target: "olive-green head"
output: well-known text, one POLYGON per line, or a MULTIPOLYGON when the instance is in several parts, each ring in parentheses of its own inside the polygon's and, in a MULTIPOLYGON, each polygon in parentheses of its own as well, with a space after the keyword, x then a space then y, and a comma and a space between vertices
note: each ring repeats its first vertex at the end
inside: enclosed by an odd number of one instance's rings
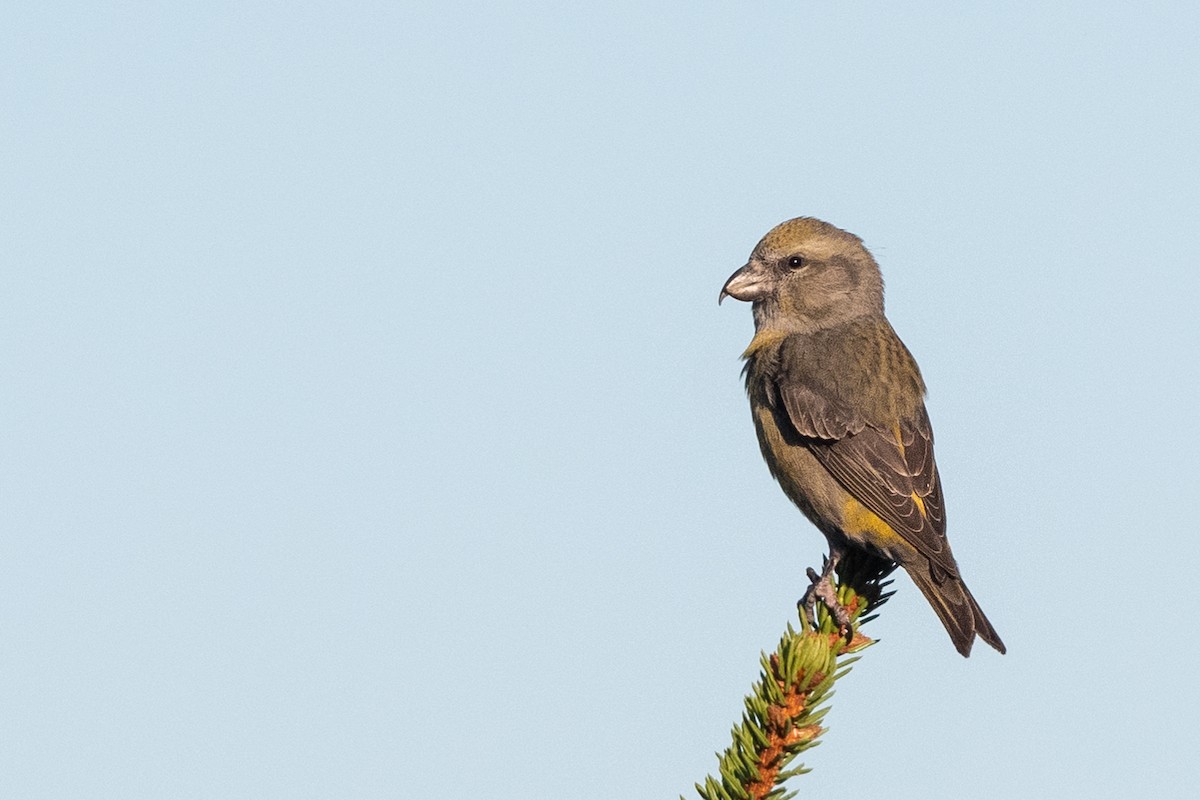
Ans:
POLYGON ((801 217, 783 222, 766 234, 754 249, 747 264, 732 275, 722 289, 719 299, 730 296, 740 300, 753 302, 756 327, 800 332, 818 330, 861 317, 883 314, 883 284, 878 265, 857 236, 815 218, 801 217))

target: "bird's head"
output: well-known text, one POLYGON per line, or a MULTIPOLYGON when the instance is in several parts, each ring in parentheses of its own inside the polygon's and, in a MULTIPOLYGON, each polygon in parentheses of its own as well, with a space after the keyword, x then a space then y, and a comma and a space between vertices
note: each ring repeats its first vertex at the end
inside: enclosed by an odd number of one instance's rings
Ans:
POLYGON ((756 329, 770 328, 788 332, 805 332, 823 329, 855 318, 883 314, 883 285, 878 265, 857 236, 817 219, 801 217, 780 224, 766 234, 754 249, 747 264, 733 274, 724 285, 719 300, 727 296, 753 303, 756 329))

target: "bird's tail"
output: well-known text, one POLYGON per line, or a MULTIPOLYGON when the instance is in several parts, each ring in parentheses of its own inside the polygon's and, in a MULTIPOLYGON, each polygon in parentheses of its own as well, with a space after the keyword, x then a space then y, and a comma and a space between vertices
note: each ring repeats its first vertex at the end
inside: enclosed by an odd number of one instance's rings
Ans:
POLYGON ((1002 654, 1007 651, 1004 644, 963 581, 956 576, 939 571, 936 575, 926 566, 919 567, 914 565, 908 568, 910 576, 934 609, 950 636, 958 652, 965 657, 969 655, 976 635, 1002 654))

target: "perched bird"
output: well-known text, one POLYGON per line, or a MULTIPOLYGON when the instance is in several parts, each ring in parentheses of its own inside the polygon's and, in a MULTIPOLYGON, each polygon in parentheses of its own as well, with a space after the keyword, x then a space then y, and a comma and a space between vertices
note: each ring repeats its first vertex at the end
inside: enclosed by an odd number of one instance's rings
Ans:
POLYGON ((820 220, 801 217, 784 222, 768 232, 752 251, 749 262, 728 279, 719 296, 753 302, 755 335, 743 354, 745 381, 761 451, 771 473, 785 493, 828 538, 831 553, 821 576, 809 571, 814 582, 805 598, 820 597, 844 626, 849 620, 832 591, 830 575, 847 548, 861 548, 903 566, 939 616, 959 653, 968 657, 976 636, 1004 654, 1005 646, 962 580, 948 542, 942 491, 933 453, 933 434, 924 403, 925 386, 915 361, 885 317, 880 268, 859 237, 820 220))

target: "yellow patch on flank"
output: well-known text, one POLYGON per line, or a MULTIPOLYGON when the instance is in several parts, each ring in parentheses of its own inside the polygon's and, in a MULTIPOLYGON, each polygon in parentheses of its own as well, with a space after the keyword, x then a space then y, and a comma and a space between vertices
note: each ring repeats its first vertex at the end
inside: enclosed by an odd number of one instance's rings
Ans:
POLYGON ((864 538, 881 545, 902 541, 901 537, 881 518, 854 498, 847 498, 843 506, 843 531, 853 538, 864 538))
POLYGON ((922 517, 928 517, 923 499, 915 492, 910 495, 917 507, 922 517))
POLYGON ((775 330, 763 330, 757 332, 743 353, 741 358, 745 359, 750 357, 763 348, 778 343, 787 336, 784 332, 775 330))

